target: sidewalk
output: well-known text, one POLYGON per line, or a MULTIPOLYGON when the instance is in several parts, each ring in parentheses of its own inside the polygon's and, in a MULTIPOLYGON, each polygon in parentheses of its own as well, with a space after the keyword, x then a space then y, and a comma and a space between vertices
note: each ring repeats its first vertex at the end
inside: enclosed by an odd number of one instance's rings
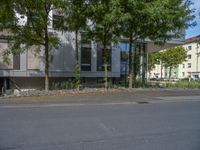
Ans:
POLYGON ((142 104, 150 102, 171 101, 175 97, 180 97, 175 99, 181 100, 181 99, 185 100, 189 100, 191 96, 192 97, 196 99, 194 100, 200 100, 200 90, 194 90, 172 89, 134 89, 132 90, 120 90, 104 92, 100 92, 82 93, 70 95, 61 95, 49 96, 31 97, 27 97, 5 98, 1 98, 0 101, 0 105, 19 105, 17 104, 24 105, 35 104, 39 105, 56 104, 102 104, 107 103, 105 104, 114 103, 118 104, 127 103, 137 103, 142 104))

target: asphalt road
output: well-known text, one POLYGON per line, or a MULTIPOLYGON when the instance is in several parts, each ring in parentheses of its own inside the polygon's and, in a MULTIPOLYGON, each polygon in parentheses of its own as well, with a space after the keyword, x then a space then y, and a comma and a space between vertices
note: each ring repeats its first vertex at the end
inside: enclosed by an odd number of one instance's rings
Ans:
MULTIPOLYGON (((41 107, 28 105, 28 107, 24 105, 12 105, 12 107, 0 107, 0 150, 200 150, 200 101, 185 101, 177 102, 177 97, 165 97, 168 101, 176 99, 173 103, 159 103, 137 104, 109 104, 105 103, 100 105, 96 104, 92 105, 87 104, 83 105, 42 105, 46 107, 41 107)), ((200 97, 194 97, 198 100, 200 97)), ((179 97, 178 101, 183 98, 179 97)))

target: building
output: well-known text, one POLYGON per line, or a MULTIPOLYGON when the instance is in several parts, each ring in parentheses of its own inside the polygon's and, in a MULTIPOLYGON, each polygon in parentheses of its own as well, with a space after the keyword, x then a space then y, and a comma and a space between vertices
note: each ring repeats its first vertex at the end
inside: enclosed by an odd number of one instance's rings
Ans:
MULTIPOLYGON (((199 79, 200 77, 200 46, 199 42, 200 38, 200 35, 193 37, 185 40, 185 42, 183 45, 187 52, 187 57, 186 61, 181 64, 180 64, 175 68, 173 68, 171 77, 174 78, 182 79, 185 78, 199 79)), ((161 65, 155 65, 155 68, 151 71, 150 78, 161 78, 161 65)), ((162 72, 163 78, 168 78, 169 74, 169 69, 163 67, 162 72)))
POLYGON ((186 48, 187 52, 187 60, 181 64, 179 65, 178 70, 178 78, 186 78, 199 79, 200 77, 200 46, 199 42, 200 38, 200 34, 199 36, 191 37, 193 38, 186 39, 184 46, 186 48))
MULTIPOLYGON (((3 35, 8 34, 5 32, 0 32, 0 51, 1 55, 0 60, 0 87, 6 89, 10 88, 25 89, 44 89, 44 53, 38 46, 33 46, 29 49, 18 55, 9 55, 10 60, 10 64, 4 64, 2 56, 3 52, 9 45, 7 40, 3 38, 2 34, 3 35)), ((75 33, 65 32, 65 33, 54 30, 53 21, 49 26, 49 31, 59 36, 61 42, 61 46, 57 49, 53 50, 51 54, 51 62, 49 70, 50 82, 50 88, 53 83, 60 82, 64 80, 68 80, 71 81, 74 76, 75 56, 75 33)), ((102 53, 102 46, 94 41, 89 41, 85 43, 82 43, 80 48, 81 76, 86 82, 96 82, 104 77, 104 73, 103 69, 104 67, 102 53)), ((120 43, 116 45, 112 44, 108 46, 110 49, 109 59, 110 57, 109 66, 109 72, 108 76, 112 79, 119 79, 122 75, 127 73, 127 60, 123 62, 121 59, 122 57, 121 52, 128 53, 128 41, 126 38, 122 38, 120 43)), ((174 46, 179 45, 183 43, 183 39, 176 39, 167 42, 163 47, 156 46, 153 42, 149 40, 145 40, 142 44, 145 51, 159 50, 174 46)), ((84 38, 84 35, 79 34, 79 39, 84 38)), ((57 17, 53 13, 52 11, 52 17, 57 17)), ((22 25, 25 21, 22 20, 22 25)), ((143 70, 145 69, 143 65, 143 70)))

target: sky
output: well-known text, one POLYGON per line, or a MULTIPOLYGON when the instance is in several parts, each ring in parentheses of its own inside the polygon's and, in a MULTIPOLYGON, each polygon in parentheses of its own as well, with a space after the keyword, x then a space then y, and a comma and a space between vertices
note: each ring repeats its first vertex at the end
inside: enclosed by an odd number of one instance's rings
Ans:
POLYGON ((194 21, 196 21, 197 25, 193 27, 188 28, 186 31, 186 38, 188 38, 198 35, 200 35, 200 14, 199 16, 200 10, 200 0, 190 0, 194 3, 193 4, 191 7, 195 9, 195 16, 196 16, 194 21))

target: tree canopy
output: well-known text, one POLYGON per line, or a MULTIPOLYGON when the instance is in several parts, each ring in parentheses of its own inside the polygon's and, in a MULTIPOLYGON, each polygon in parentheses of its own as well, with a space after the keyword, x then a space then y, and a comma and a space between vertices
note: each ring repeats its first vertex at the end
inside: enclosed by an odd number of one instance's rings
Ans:
MULTIPOLYGON (((173 38, 179 38, 184 36, 184 29, 193 24, 190 22, 194 17, 192 14, 193 10, 190 9, 191 1, 189 0, 109 0, 33 0, 9 0, 11 1, 1 0, 0 5, 0 30, 11 28, 13 33, 12 52, 13 54, 24 51, 23 46, 24 44, 26 48, 35 45, 41 46, 44 50, 45 60, 45 84, 46 90, 48 90, 49 64, 49 54, 52 48, 58 48, 60 41, 56 34, 48 29, 52 21, 52 16, 49 14, 53 11, 59 11, 62 17, 59 17, 58 20, 60 27, 58 30, 63 30, 73 32, 75 32, 76 38, 76 47, 77 55, 76 59, 78 60, 78 32, 84 30, 88 33, 90 39, 94 40, 98 43, 102 45, 105 69, 105 87, 108 87, 107 81, 108 79, 107 67, 108 63, 108 53, 110 50, 109 45, 114 42, 117 42, 120 37, 128 38, 129 44, 129 86, 131 89, 134 69, 138 69, 133 67, 138 62, 134 62, 133 58, 137 56, 136 50, 133 55, 134 45, 135 42, 144 42, 145 39, 151 40, 156 43, 163 44, 167 41, 173 38), (17 17, 16 14, 24 15, 27 20, 23 25, 19 23, 20 18, 17 17)), ((175 65, 166 61, 165 66, 175 65)))
POLYGON ((150 52, 148 55, 148 72, 150 72, 154 69, 156 64, 160 64, 160 53, 158 52, 150 52))
POLYGON ((176 47, 170 48, 163 52, 163 65, 167 68, 169 68, 169 79, 171 76, 171 71, 173 67, 177 67, 180 63, 181 64, 186 60, 187 56, 187 52, 185 48, 181 46, 176 47))

